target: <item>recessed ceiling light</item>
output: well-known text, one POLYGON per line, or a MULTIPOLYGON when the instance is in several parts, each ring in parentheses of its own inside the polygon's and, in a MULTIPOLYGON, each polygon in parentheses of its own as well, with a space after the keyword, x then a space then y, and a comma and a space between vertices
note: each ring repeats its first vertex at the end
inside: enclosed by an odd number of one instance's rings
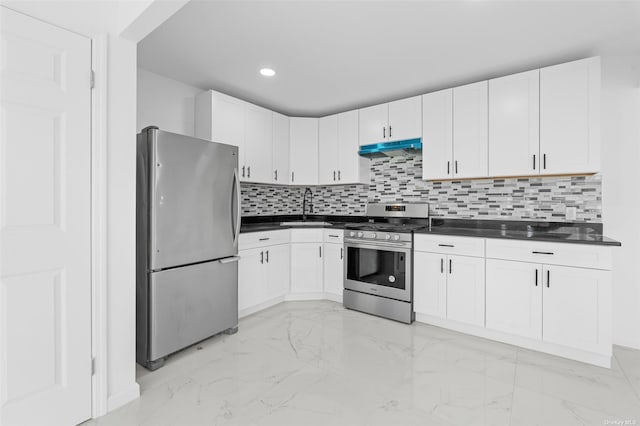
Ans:
POLYGON ((275 75, 276 73, 273 69, 269 68, 263 68, 261 69, 260 70, 260 74, 264 76, 271 77, 275 75))

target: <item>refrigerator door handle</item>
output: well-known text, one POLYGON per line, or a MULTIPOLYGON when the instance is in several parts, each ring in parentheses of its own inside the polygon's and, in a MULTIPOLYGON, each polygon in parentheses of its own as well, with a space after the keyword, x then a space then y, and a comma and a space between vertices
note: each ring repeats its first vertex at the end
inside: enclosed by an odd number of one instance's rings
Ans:
MULTIPOLYGON (((241 214, 241 206, 240 191, 241 191, 239 178, 238 173, 237 167, 234 171, 234 181, 236 197, 236 209, 237 209, 233 243, 234 247, 237 243, 238 239, 240 230, 241 214)), ((233 206, 233 199, 232 204, 233 206)))
POLYGON ((234 257, 230 257, 219 260, 218 262, 222 264, 226 264, 230 263, 237 262, 240 260, 240 256, 232 256, 234 257))

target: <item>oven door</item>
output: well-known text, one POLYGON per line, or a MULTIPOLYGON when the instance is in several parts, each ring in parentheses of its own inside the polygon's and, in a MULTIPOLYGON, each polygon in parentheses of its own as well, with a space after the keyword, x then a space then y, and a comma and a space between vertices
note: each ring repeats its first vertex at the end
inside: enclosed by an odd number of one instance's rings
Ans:
POLYGON ((349 241, 345 239, 344 288, 350 290, 376 295, 403 301, 411 302, 412 296, 412 249, 403 243, 381 242, 371 243, 359 241, 349 241))

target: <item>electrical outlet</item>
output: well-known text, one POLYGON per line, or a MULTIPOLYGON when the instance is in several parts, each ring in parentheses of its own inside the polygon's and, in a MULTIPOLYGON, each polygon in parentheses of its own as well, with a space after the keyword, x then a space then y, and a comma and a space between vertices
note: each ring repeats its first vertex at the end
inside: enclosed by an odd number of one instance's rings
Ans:
POLYGON ((573 207, 566 206, 565 218, 566 220, 570 220, 571 221, 576 220, 577 212, 577 208, 573 206, 573 207))

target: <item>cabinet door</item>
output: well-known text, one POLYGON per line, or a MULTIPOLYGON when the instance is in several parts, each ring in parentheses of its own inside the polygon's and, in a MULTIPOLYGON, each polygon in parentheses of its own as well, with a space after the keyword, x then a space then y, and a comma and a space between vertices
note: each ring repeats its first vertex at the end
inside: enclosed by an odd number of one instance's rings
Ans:
POLYGON ((265 248, 265 260, 268 271, 267 275, 266 296, 267 300, 285 296, 289 292, 290 280, 290 247, 288 243, 281 245, 270 246, 265 248))
POLYGON ((247 104, 243 101, 217 92, 212 92, 212 130, 211 141, 239 146, 240 164, 241 168, 244 164, 245 148, 244 144, 245 138, 245 112, 247 104))
POLYGON ((266 109, 256 106, 248 104, 246 109, 245 146, 245 158, 246 174, 245 181, 253 182, 268 183, 272 182, 272 151, 273 123, 272 112, 266 109))
POLYGON ((342 296, 343 290, 343 278, 344 274, 343 269, 343 264, 344 250, 342 244, 324 244, 323 262, 324 264, 324 291, 335 295, 342 296))
POLYGON ((266 279, 264 259, 264 249, 260 248, 244 250, 239 251, 240 259, 238 265, 238 308, 240 312, 248 308, 258 305, 266 300, 266 279))
POLYGON ((453 168, 454 178, 488 177, 488 85, 487 80, 453 89, 453 168))
POLYGON ((421 96, 417 96, 410 98, 390 102, 388 108, 388 128, 387 141, 396 141, 421 138, 421 127, 422 109, 421 96))
POLYGON ((368 145, 382 142, 387 140, 388 136, 388 105, 387 103, 364 108, 359 110, 359 145, 368 145))
POLYGON ((495 79, 489 81, 489 176, 510 176, 538 174, 540 167, 539 142, 539 70, 526 72, 495 79))
POLYGON ((494 330, 534 339, 542 339, 542 265, 529 263, 503 260, 486 259, 486 327, 494 330))
POLYGON ((453 159, 453 89, 444 90, 424 95, 422 99, 422 138, 423 180, 449 179, 453 177, 452 163, 453 159))
POLYGON ((291 291, 295 294, 323 292, 323 250, 322 243, 295 243, 291 245, 291 291))
POLYGON ((543 265, 543 341, 593 352, 606 352, 611 350, 611 307, 610 272, 590 269, 559 266, 543 265))
POLYGON ((291 183, 298 185, 316 185, 318 182, 318 119, 314 118, 299 118, 295 117, 290 119, 290 155, 291 183))
POLYGON ((273 117, 273 154, 272 158, 273 166, 273 182, 279 184, 286 184, 290 183, 290 173, 289 156, 290 144, 289 139, 290 135, 289 122, 289 117, 274 112, 272 115, 273 117))
POLYGON ((338 114, 338 144, 337 148, 338 170, 338 183, 346 184, 349 183, 369 183, 369 176, 370 160, 364 157, 358 155, 359 146, 358 137, 358 111, 354 110, 338 114))
POLYGON ((546 174, 599 172, 600 96, 600 58, 591 58, 540 69, 540 153, 543 158, 541 173, 546 174))
POLYGON ((485 259, 472 257, 448 255, 446 267, 448 272, 447 283, 447 318, 453 320, 479 326, 484 326, 485 322, 485 259))
POLYGON ((443 254, 439 254, 423 252, 414 252, 414 310, 418 313, 430 315, 442 318, 446 318, 447 314, 447 262, 447 256, 443 254))
POLYGON ((338 115, 324 117, 319 119, 318 160, 318 174, 319 184, 333 184, 337 183, 338 162, 338 115))

